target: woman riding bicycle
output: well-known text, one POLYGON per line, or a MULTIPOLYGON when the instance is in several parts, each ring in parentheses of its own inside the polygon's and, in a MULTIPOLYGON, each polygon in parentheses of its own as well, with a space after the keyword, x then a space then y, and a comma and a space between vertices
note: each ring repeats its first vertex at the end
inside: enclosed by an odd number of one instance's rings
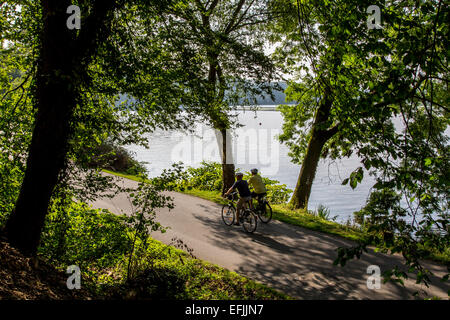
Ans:
POLYGON ((267 190, 263 181, 260 175, 258 175, 258 171, 255 167, 254 169, 251 169, 251 171, 252 177, 248 180, 248 184, 252 186, 254 190, 255 191, 250 194, 254 198, 258 198, 258 203, 265 194, 266 196, 267 190))
POLYGON ((236 221, 235 225, 240 225, 239 220, 239 214, 241 210, 244 206, 247 201, 248 203, 252 199, 248 184, 246 180, 243 180, 243 173, 239 172, 235 174, 236 178, 236 180, 232 187, 223 195, 223 197, 227 197, 233 190, 237 189, 239 193, 240 198, 239 199, 236 206, 236 221))

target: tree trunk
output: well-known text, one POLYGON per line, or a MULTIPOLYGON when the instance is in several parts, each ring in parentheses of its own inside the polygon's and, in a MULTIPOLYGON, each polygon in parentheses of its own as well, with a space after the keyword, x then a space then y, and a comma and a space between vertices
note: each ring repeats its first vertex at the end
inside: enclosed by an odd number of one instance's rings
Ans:
POLYGON ((292 197, 289 204, 292 207, 296 209, 307 209, 307 208, 312 186, 323 147, 328 140, 338 131, 338 127, 335 126, 327 130, 321 129, 329 120, 332 103, 329 97, 330 95, 326 90, 324 100, 320 105, 315 118, 311 131, 311 136, 305 155, 297 183, 292 197))
POLYGON ((72 3, 68 0, 41 0, 43 25, 41 31, 40 53, 36 77, 36 86, 35 97, 37 113, 27 160, 27 166, 16 205, 7 222, 4 230, 9 242, 26 255, 35 255, 39 244, 41 231, 45 221, 52 194, 64 165, 68 147, 68 142, 71 132, 71 121, 78 97, 79 81, 83 74, 95 47, 98 35, 105 39, 107 33, 104 28, 107 25, 104 20, 116 1, 98 1, 94 4, 93 13, 85 21, 77 41, 76 31, 70 30, 66 27, 67 14, 66 9, 72 3))
MULTIPOLYGON (((223 120, 228 116, 214 111, 209 115, 215 129, 219 131, 220 135, 217 132, 216 136, 221 153, 222 165, 222 195, 233 185, 235 178, 235 169, 232 154, 231 138, 227 132, 228 123, 228 119, 223 120)), ((210 97, 210 104, 214 104, 216 100, 222 102, 224 97, 224 92, 223 87, 219 88, 219 93, 216 93, 217 86, 215 81, 219 80, 219 85, 223 81, 220 66, 217 60, 218 56, 214 53, 210 53, 208 56, 210 63, 208 81, 211 87, 209 91, 210 97)))
POLYGON ((325 142, 318 134, 317 131, 313 131, 312 136, 308 144, 308 148, 304 158, 299 176, 290 204, 293 207, 297 209, 302 208, 307 208, 308 202, 310 196, 312 185, 313 180, 314 180, 322 149, 325 142))
POLYGON ((220 131, 221 135, 222 145, 222 186, 223 186, 222 190, 222 194, 226 193, 233 184, 235 180, 235 167, 233 162, 232 153, 232 147, 230 141, 227 136, 227 131, 228 130, 224 129, 220 131))
POLYGON ((64 4, 47 2, 43 1, 43 25, 41 37, 41 49, 36 78, 36 100, 37 114, 27 161, 27 166, 18 199, 15 208, 6 224, 5 233, 10 243, 24 253, 34 255, 38 246, 41 232, 46 216, 51 195, 57 182, 58 176, 64 164, 70 127, 70 121, 76 102, 76 91, 67 85, 67 81, 63 81, 63 76, 70 75, 72 61, 70 51, 71 33, 65 25, 67 16, 64 4))

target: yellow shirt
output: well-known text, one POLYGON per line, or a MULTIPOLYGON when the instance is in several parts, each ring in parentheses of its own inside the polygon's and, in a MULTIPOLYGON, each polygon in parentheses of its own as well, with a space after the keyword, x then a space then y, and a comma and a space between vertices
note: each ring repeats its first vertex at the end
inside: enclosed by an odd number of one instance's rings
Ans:
POLYGON ((254 175, 248 179, 248 184, 252 186, 254 189, 255 193, 263 193, 267 192, 265 185, 261 177, 257 174, 255 175, 254 175))

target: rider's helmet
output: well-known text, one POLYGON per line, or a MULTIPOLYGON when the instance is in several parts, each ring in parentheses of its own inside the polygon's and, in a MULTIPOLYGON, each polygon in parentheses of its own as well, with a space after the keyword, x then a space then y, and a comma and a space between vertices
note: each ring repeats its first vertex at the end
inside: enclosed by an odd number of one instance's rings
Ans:
POLYGON ((252 174, 257 174, 258 173, 258 169, 254 168, 250 170, 252 174))
POLYGON ((241 172, 237 172, 235 175, 236 177, 241 176, 243 176, 243 173, 241 172))

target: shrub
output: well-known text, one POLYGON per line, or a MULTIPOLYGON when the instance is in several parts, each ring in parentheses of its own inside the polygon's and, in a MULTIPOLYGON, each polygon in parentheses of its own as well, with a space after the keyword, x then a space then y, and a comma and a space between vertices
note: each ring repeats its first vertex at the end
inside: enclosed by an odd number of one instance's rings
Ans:
MULTIPOLYGON (((261 177, 264 183, 267 190, 267 198, 270 203, 274 204, 278 204, 285 203, 289 200, 292 190, 287 188, 286 184, 279 184, 279 181, 270 179, 265 177, 261 177)), ((251 173, 247 171, 244 175, 244 179, 247 180, 251 177, 251 173)))
POLYGON ((196 189, 213 191, 221 191, 222 185, 222 167, 219 163, 203 161, 199 168, 188 167, 186 171, 188 176, 189 186, 196 189))
POLYGON ((0 226, 2 226, 6 221, 9 215, 12 211, 19 193, 21 184, 23 177, 24 172, 24 168, 20 166, 17 166, 14 162, 9 159, 7 155, 0 152, 0 226))
POLYGON ((89 266, 91 270, 106 268, 114 265, 120 257, 126 254, 131 247, 130 243, 129 230, 124 222, 124 217, 104 213, 108 210, 92 209, 87 204, 72 202, 68 203, 64 203, 59 199, 55 199, 53 203, 51 210, 47 217, 44 229, 42 233, 41 242, 38 253, 51 261, 63 266, 72 265, 78 265, 82 270, 86 271, 85 267, 89 266))
POLYGON ((90 291, 95 292, 97 298, 128 299, 277 299, 288 298, 282 294, 214 265, 208 264, 196 259, 188 248, 187 252, 180 251, 184 244, 178 240, 174 245, 178 248, 163 244, 148 236, 137 238, 132 235, 137 231, 128 218, 114 215, 104 210, 93 209, 85 204, 72 202, 68 204, 59 199, 54 201, 44 229, 39 254, 53 262, 55 266, 64 267, 74 264, 79 266, 83 275, 83 285, 90 291), (129 253, 133 254, 133 277, 129 278, 129 253), (133 249, 132 241, 136 241, 133 249))
POLYGON ((90 168, 101 168, 132 175, 146 174, 147 170, 143 164, 134 159, 130 152, 125 149, 110 142, 105 142, 95 147, 84 152, 88 155, 85 165, 90 168))
MULTIPOLYGON (((220 193, 222 189, 222 167, 220 163, 214 162, 203 161, 198 168, 190 167, 184 170, 180 164, 176 164, 177 168, 181 168, 181 172, 179 174, 179 178, 176 184, 176 189, 180 191, 195 189, 209 191, 215 191, 220 193)), ((288 201, 292 190, 288 189, 285 184, 279 184, 279 181, 268 179, 270 178, 262 177, 264 183, 265 183, 267 191, 267 197, 270 202, 274 204, 284 203, 288 201)), ((248 171, 244 175, 244 179, 248 180, 252 176, 248 171)))
POLYGON ((317 207, 317 212, 314 214, 318 217, 324 220, 333 221, 335 221, 337 217, 338 216, 331 217, 330 210, 330 209, 325 206, 321 204, 317 207))

